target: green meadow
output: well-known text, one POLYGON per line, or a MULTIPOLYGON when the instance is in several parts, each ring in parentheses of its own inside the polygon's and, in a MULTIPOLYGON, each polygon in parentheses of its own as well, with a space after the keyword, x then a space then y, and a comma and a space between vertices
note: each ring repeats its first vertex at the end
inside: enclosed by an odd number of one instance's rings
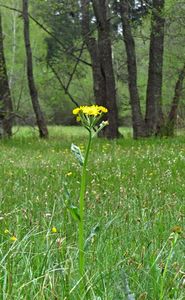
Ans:
POLYGON ((174 138, 164 139, 147 139, 134 141, 129 130, 123 130, 125 137, 121 139, 112 141, 94 138, 88 164, 88 180, 86 198, 85 234, 86 292, 82 296, 79 291, 77 225, 66 208, 66 202, 78 207, 81 168, 70 150, 71 143, 78 145, 83 153, 86 146, 87 134, 82 127, 52 127, 49 140, 39 140, 37 130, 23 129, 16 129, 12 140, 0 141, 0 300, 27 300, 32 299, 45 300, 76 300, 80 299, 99 300, 171 300, 185 300, 185 233, 184 229, 185 207, 185 137, 180 135, 174 138))

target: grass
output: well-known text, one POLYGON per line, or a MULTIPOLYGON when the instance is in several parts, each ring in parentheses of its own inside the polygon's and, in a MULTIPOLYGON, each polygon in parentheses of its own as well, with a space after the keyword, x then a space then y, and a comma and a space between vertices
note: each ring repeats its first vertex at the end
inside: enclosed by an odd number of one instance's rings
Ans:
POLYGON ((127 283, 135 299, 142 300, 181 300, 185 299, 185 261, 184 257, 185 249, 184 221, 185 213, 185 140, 183 136, 179 136, 173 139, 151 139, 134 141, 130 138, 120 139, 116 141, 109 141, 101 139, 95 139, 90 153, 88 185, 86 196, 86 269, 87 295, 79 295, 77 239, 77 225, 71 218, 66 208, 66 202, 77 205, 79 192, 80 168, 69 150, 72 142, 84 149, 86 142, 86 133, 82 128, 58 127, 51 129, 49 141, 38 140, 36 131, 25 129, 18 131, 11 141, 1 141, 0 180, 0 299, 25 299, 72 300, 83 299, 96 300, 105 299, 109 300, 132 299, 126 292, 127 283), (57 233, 52 233, 52 226, 57 227, 57 233), (14 235, 18 239, 14 242, 9 239, 14 235), (5 234, 6 228, 10 232, 5 234))

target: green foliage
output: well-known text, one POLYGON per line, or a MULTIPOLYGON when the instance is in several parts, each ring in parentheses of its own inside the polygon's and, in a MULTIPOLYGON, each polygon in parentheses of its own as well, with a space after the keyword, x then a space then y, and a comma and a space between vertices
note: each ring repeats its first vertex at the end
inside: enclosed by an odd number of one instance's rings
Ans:
POLYGON ((71 150, 73 153, 75 157, 81 166, 83 166, 84 162, 84 158, 81 152, 80 148, 72 143, 71 146, 71 150))
MULTIPOLYGON (((29 1, 30 9, 30 14, 47 30, 53 34, 55 38, 50 35, 32 20, 30 20, 31 40, 33 55, 34 73, 42 108, 46 116, 49 123, 62 124, 75 124, 75 120, 71 115, 71 111, 74 106, 69 96, 64 90, 47 64, 48 60, 52 64, 64 85, 67 86, 77 60, 72 55, 78 56, 82 45, 79 2, 72 0, 68 1, 36 0, 29 1), (56 40, 60 40, 60 45, 56 40)), ((3 27, 4 35, 5 52, 10 86, 14 104, 14 109, 21 115, 26 117, 26 121, 34 123, 35 118, 33 113, 27 83, 25 63, 26 65, 23 37, 23 22, 20 12, 6 8, 2 8, 3 27)), ((184 24, 185 20, 184 6, 181 0, 176 1, 166 1, 164 14, 166 19, 165 36, 164 68, 163 77, 163 101, 165 114, 169 111, 169 106, 171 102, 177 77, 184 62, 184 44, 185 30, 184 24)), ((129 124, 131 115, 128 90, 126 57, 120 24, 120 20, 115 8, 110 11, 111 19, 113 26, 112 37, 115 73, 120 122, 129 124)), ((150 30, 150 20, 151 16, 149 12, 143 19, 132 27, 135 40, 138 69, 138 84, 141 102, 142 110, 145 113, 145 102, 148 68, 148 61, 150 30)), ((92 73, 91 69, 92 68, 80 62, 71 81, 68 91, 79 104, 85 103, 89 104, 94 102, 92 73)), ((7 0, 6 5, 21 11, 21 1, 17 0, 7 0)), ((184 113, 183 109, 185 96, 183 91, 179 112, 180 118, 184 118, 184 113)), ((90 58, 87 49, 84 49, 82 57, 83 60, 90 62, 90 58)), ((91 28, 96 37, 96 24, 92 21, 91 28)), ((4 5, 6 3, 1 0, 0 4, 4 5)), ((115 5, 114 1, 110 1, 111 5, 115 5)))
MULTIPOLYGON (((81 32, 80 15, 80 11, 79 2, 71 0, 67 2, 65 1, 58 1, 58 0, 54 2, 50 0, 48 0, 46 4, 47 5, 43 5, 43 1, 40 5, 38 0, 35 5, 36 15, 40 15, 44 21, 49 27, 53 35, 57 37, 61 42, 64 46, 64 48, 73 52, 73 47, 75 47, 75 43, 80 37, 81 32)), ((56 43, 56 41, 52 36, 46 38, 47 50, 47 60, 57 59, 62 56, 66 55, 65 51, 60 51, 62 50, 60 45, 56 43)))
MULTIPOLYGON (((166 6, 166 34, 165 45, 164 68, 164 83, 163 87, 164 101, 165 104, 169 104, 174 93, 175 84, 177 80, 178 75, 183 66, 185 59, 184 51, 185 35, 185 28, 183 25, 185 21, 185 8, 181 1, 177 1, 173 2, 171 1, 167 1, 166 6)), ((185 102, 185 94, 183 91, 183 94, 180 105, 179 111, 181 114, 181 107, 183 107, 185 102)))
POLYGON ((71 204, 68 208, 69 211, 71 215, 74 220, 80 222, 81 219, 80 218, 79 211, 78 213, 78 208, 76 206, 72 205, 71 204))

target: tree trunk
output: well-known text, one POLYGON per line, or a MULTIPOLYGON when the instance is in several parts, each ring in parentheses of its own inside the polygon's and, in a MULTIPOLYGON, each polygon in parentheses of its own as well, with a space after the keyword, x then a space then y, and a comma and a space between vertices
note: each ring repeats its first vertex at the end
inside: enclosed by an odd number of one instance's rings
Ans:
POLYGON ((98 26, 98 40, 93 36, 90 30, 89 7, 89 0, 81 0, 82 16, 82 33, 91 57, 92 64, 93 80, 93 84, 94 90, 95 100, 98 105, 102 105, 107 107, 109 112, 108 115, 109 122, 109 126, 105 128, 104 132, 104 136, 111 139, 116 138, 120 136, 118 129, 118 114, 116 100, 115 82, 113 69, 112 64, 112 56, 110 35, 110 31, 109 22, 107 18, 107 6, 105 1, 93 1, 93 7, 96 19, 98 26))
POLYGON ((12 125, 13 117, 12 113, 13 109, 12 104, 11 95, 9 87, 5 58, 4 53, 3 37, 2 26, 1 13, 0 15, 0 138, 5 137, 3 136, 11 137, 12 133, 12 125))
POLYGON ((146 125, 148 130, 148 134, 151 135, 156 134, 160 129, 163 124, 162 101, 162 87, 163 65, 163 61, 164 39, 164 30, 165 20, 163 16, 164 4, 165 0, 154 0, 153 3, 152 15, 151 26, 150 45, 149 56, 149 63, 148 78, 146 98, 146 113, 145 117, 146 125))
POLYGON ((89 6, 89 0, 81 0, 82 18, 82 33, 83 37, 88 49, 91 59, 92 65, 93 83, 93 87, 95 99, 96 104, 106 106, 106 86, 105 79, 102 74, 100 55, 99 51, 98 44, 95 37, 94 36, 93 37, 90 29, 89 6))
POLYGON ((174 129, 177 117, 177 111, 180 100, 182 93, 183 87, 183 83, 185 76, 185 62, 183 66, 183 67, 179 74, 175 87, 174 96, 172 102, 170 111, 168 115, 167 121, 164 129, 162 132, 163 135, 169 136, 173 136, 174 134, 174 129))
MULTIPOLYGON (((12 11, 12 25, 11 23, 12 27, 12 47, 11 51, 12 53, 11 57, 12 55, 11 68, 9 74, 9 84, 10 90, 11 90, 14 83, 13 77, 14 77, 15 62, 16 56, 16 31, 17 23, 16 25, 17 17, 18 15, 16 11, 12 11)), ((11 3, 11 4, 13 8, 13 3, 11 3)))
POLYGON ((145 137, 146 135, 146 130, 145 123, 143 119, 140 104, 139 94, 137 84, 137 66, 136 61, 135 44, 129 20, 129 1, 127 0, 121 0, 120 3, 120 10, 123 30, 123 34, 124 40, 127 56, 128 81, 129 87, 130 101, 132 113, 133 134, 134 138, 145 137))
POLYGON ((32 100, 33 109, 35 113, 40 136, 42 138, 47 138, 48 136, 48 132, 44 116, 41 110, 38 97, 38 93, 35 84, 33 72, 32 53, 30 41, 29 22, 28 8, 28 4, 29 0, 23 0, 23 9, 24 29, 24 38, 26 54, 27 62, 27 75, 29 88, 31 100, 32 100))
POLYGON ((92 0, 94 13, 95 15, 98 31, 98 45, 100 57, 101 65, 101 70, 106 86, 106 105, 108 109, 109 113, 108 114, 109 126, 105 128, 105 132, 107 137, 111 139, 113 138, 117 138, 121 135, 118 130, 118 111, 116 97, 116 93, 115 80, 112 59, 112 51, 110 33, 110 20, 108 17, 108 4, 106 0, 92 0))

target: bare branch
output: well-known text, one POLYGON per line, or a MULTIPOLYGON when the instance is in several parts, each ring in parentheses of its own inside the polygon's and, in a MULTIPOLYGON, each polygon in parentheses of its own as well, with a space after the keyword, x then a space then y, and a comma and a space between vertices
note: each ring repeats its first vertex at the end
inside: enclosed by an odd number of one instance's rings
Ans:
POLYGON ((79 58, 76 62, 73 69, 72 73, 70 75, 68 83, 66 87, 66 92, 69 88, 69 86, 72 80, 75 73, 80 60, 81 55, 82 55, 85 44, 85 42, 83 42, 80 53, 78 58, 79 58))
POLYGON ((67 94, 73 103, 78 107, 79 107, 79 104, 75 101, 73 97, 68 90, 62 81, 59 75, 53 66, 53 65, 48 62, 48 65, 51 69, 58 81, 62 87, 65 93, 66 94, 67 94))
MULTIPOLYGON (((34 21, 39 27, 49 35, 62 47, 64 52, 69 55, 73 57, 74 59, 78 61, 78 60, 83 63, 91 67, 92 65, 92 64, 78 57, 71 52, 71 49, 66 49, 65 45, 51 32, 42 24, 37 20, 29 13, 28 15, 30 19, 34 21)), ((18 9, 2 4, 0 4, 0 7, 3 7, 7 9, 15 11, 21 14, 22 17, 22 11, 18 9)))

